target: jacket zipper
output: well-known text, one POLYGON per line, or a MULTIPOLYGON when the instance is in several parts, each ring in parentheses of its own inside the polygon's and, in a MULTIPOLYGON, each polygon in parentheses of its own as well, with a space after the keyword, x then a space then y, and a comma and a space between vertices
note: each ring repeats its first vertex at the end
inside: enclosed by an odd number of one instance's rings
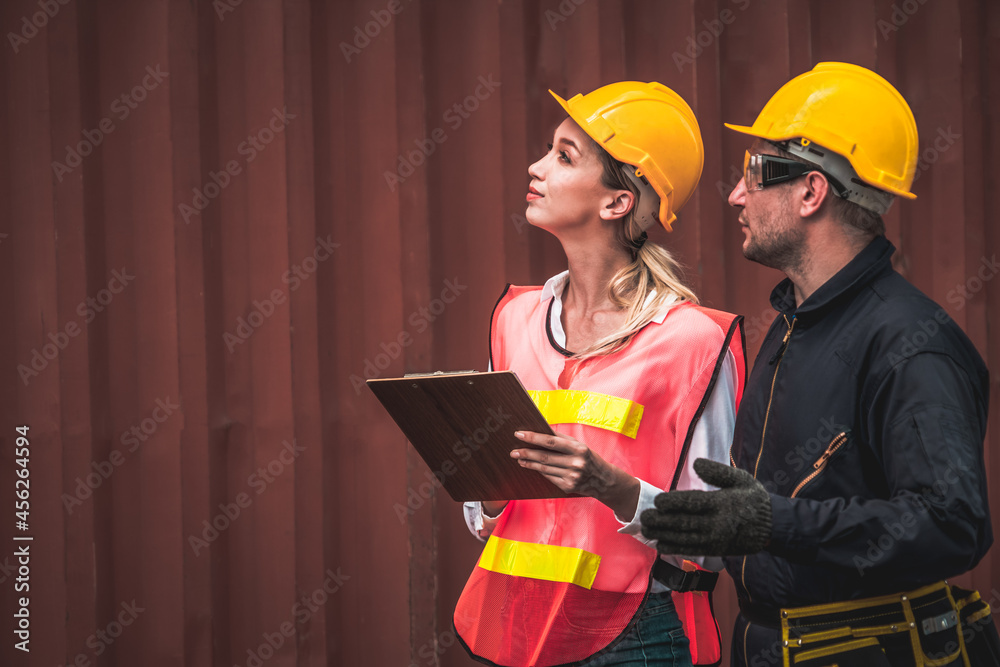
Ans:
POLYGON ((833 439, 819 459, 813 465, 814 471, 801 481, 795 488, 790 497, 794 498, 802 488, 822 472, 831 456, 846 442, 848 436, 847 432, 842 432, 833 439))
MULTIPOLYGON (((794 314, 790 321, 787 315, 782 314, 788 328, 779 348, 771 358, 768 363, 776 364, 772 382, 762 430, 761 443, 753 473, 754 478, 756 478, 760 460, 762 455, 769 417, 777 375, 784 355, 787 350, 796 319, 794 314)), ((748 600, 752 600, 745 582, 745 572, 747 557, 746 554, 743 558, 741 570, 741 579, 744 590, 746 592, 748 600)))

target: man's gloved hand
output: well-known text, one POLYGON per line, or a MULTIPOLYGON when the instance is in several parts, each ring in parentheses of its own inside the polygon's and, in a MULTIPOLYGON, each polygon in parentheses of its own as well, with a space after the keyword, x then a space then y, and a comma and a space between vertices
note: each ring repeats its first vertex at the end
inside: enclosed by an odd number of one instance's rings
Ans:
POLYGON ((694 470, 703 481, 720 489, 716 491, 674 491, 658 494, 655 499, 656 509, 648 509, 641 513, 642 533, 646 538, 658 540, 657 548, 660 553, 700 556, 727 556, 752 554, 761 550, 769 542, 772 525, 771 502, 768 492, 753 476, 743 470, 699 457, 694 464, 694 470))

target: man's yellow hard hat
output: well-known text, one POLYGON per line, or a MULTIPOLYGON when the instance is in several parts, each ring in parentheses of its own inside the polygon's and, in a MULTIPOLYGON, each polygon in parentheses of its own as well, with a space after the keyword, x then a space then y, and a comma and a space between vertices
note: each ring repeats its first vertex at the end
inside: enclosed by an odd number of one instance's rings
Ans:
MULTIPOLYGON (((700 179, 704 160, 704 150, 699 126, 691 108, 678 94, 661 84, 626 81, 606 85, 586 95, 579 94, 567 100, 549 91, 574 121, 612 157, 634 168, 634 174, 648 183, 659 197, 658 211, 655 207, 648 217, 655 217, 668 232, 678 212, 688 200, 700 179)), ((650 196, 645 203, 640 195, 640 206, 649 205, 650 196)))
POLYGON ((914 178, 919 149, 916 122, 907 102, 889 82, 867 68, 848 63, 824 62, 786 83, 773 95, 750 127, 730 124, 726 127, 742 133, 775 142, 804 138, 846 158, 859 178, 873 187, 910 199, 917 197, 909 191, 914 178))

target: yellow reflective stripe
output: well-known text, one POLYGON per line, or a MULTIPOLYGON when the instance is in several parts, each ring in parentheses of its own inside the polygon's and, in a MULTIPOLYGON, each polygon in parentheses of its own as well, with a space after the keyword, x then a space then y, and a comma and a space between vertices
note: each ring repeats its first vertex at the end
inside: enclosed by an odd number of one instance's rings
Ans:
POLYGON ((577 548, 515 541, 497 537, 491 535, 485 547, 478 564, 481 568, 497 573, 549 581, 571 583, 587 589, 591 588, 595 579, 601 559, 599 555, 577 548))
POLYGON ((533 391, 528 392, 547 422, 551 424, 582 424, 604 429, 621 434, 634 439, 639 428, 644 408, 642 404, 626 399, 599 393, 577 390, 533 391))

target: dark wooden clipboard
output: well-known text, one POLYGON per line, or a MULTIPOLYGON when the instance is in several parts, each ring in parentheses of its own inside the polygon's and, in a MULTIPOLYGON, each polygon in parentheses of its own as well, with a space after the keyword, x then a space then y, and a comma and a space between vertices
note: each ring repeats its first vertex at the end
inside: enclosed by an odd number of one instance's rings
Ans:
POLYGON ((513 435, 518 430, 552 434, 551 428, 512 371, 470 372, 442 373, 367 380, 368 386, 454 500, 461 501, 561 498, 569 496, 536 471, 523 469, 509 454, 513 449, 531 447, 513 435))

